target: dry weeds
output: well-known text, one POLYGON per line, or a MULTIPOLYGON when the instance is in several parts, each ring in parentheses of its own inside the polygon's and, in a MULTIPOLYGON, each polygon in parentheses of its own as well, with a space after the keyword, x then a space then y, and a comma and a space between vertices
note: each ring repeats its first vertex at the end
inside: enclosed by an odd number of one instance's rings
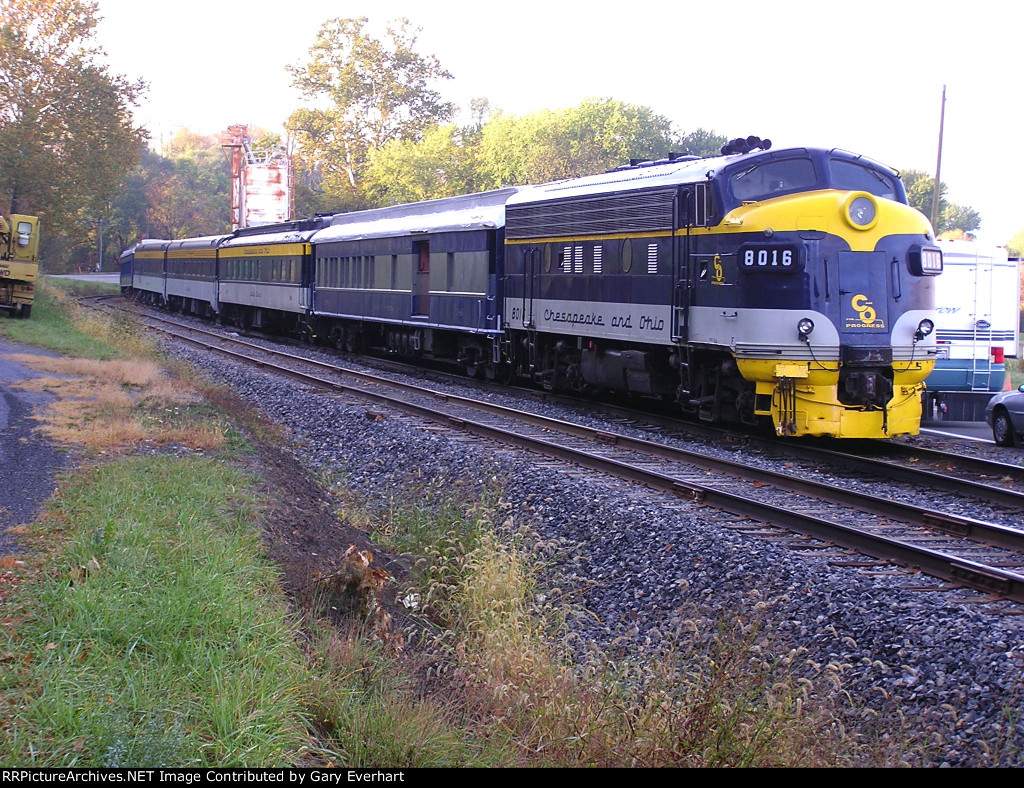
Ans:
POLYGON ((76 358, 58 358, 25 354, 11 354, 9 358, 33 369, 52 374, 18 383, 20 389, 48 393, 56 398, 39 418, 41 431, 57 442, 80 444, 92 451, 123 452, 143 441, 156 445, 182 445, 195 450, 213 450, 222 447, 225 439, 223 428, 207 421, 182 418, 183 411, 202 401, 199 393, 179 379, 172 376, 154 362, 137 359, 96 360, 76 358))

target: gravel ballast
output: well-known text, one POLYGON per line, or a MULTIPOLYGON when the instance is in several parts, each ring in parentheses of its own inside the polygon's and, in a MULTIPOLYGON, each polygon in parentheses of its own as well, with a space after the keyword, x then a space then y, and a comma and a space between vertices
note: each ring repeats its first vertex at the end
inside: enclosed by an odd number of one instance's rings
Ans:
MULTIPOLYGON (((904 737, 907 763, 955 766, 1024 766, 1024 724, 1019 715, 1024 657, 1024 618, 1018 605, 980 600, 981 594, 877 563, 857 568, 856 555, 817 543, 800 550, 797 536, 746 531, 740 518, 684 500, 625 485, 585 471, 444 430, 424 430, 409 418, 386 413, 380 418, 367 416, 382 410, 262 373, 197 350, 174 351, 252 402, 259 411, 291 432, 296 456, 311 470, 343 481, 348 490, 382 503, 416 486, 485 485, 500 480, 505 515, 525 524, 550 548, 550 584, 588 612, 572 619, 580 641, 608 654, 638 654, 662 647, 678 633, 715 630, 721 622, 758 619, 765 659, 803 647, 803 670, 835 678, 849 698, 850 716, 864 736, 904 737)), ((530 402, 519 406, 550 415, 559 408, 530 402)), ((936 494, 935 506, 953 505, 936 494)), ((561 418, 578 419, 578 414, 561 411, 561 418)))

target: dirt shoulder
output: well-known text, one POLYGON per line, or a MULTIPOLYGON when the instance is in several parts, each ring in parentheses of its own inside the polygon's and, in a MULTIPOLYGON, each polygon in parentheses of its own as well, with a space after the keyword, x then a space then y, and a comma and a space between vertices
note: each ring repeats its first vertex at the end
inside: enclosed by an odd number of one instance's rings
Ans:
MULTIPOLYGON (((326 492, 312 477, 285 445, 272 445, 266 441, 249 436, 250 443, 257 452, 251 461, 251 471, 261 479, 261 495, 270 504, 263 523, 264 542, 270 559, 282 570, 282 584, 287 592, 300 598, 309 591, 313 580, 334 575, 342 569, 343 557, 350 548, 372 554, 372 565, 401 581, 407 577, 409 562, 405 557, 389 555, 373 542, 368 533, 349 524, 339 512, 341 503, 326 492)), ((381 590, 380 601, 394 614, 401 614, 394 606, 395 583, 389 583, 381 590)))

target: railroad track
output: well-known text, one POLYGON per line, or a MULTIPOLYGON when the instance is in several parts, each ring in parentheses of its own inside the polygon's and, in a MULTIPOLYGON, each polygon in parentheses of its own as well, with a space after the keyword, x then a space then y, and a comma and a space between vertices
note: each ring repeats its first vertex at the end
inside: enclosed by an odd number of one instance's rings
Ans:
MULTIPOLYGON (((426 388, 269 348, 236 337, 160 317, 146 316, 149 325, 160 324, 160 330, 208 350, 291 377, 330 392, 356 396, 455 429, 689 499, 757 522, 787 529, 877 558, 917 568, 933 576, 1024 603, 1024 530, 879 497, 843 486, 764 469, 682 448, 426 388)), ((899 466, 902 480, 913 485, 929 484, 992 504, 1017 512, 1024 511, 1024 493, 971 480, 899 466)), ((797 449, 849 468, 854 455, 786 443, 785 450, 797 449)), ((891 478, 897 471, 875 459, 857 457, 857 470, 891 478)), ((777 452, 780 444, 769 442, 777 452)))
MULTIPOLYGON (((672 414, 605 402, 583 401, 578 397, 534 389, 506 386, 467 378, 463 375, 430 368, 425 374, 430 378, 467 389, 502 393, 577 410, 602 413, 629 427, 645 431, 662 430, 666 436, 676 436, 741 446, 781 459, 797 459, 838 474, 853 473, 879 480, 897 481, 946 493, 957 493, 1015 513, 1020 512, 1024 499, 1024 465, 980 457, 945 452, 899 442, 863 441, 826 441, 779 439, 693 421, 672 414)), ((424 368, 389 359, 359 357, 358 363, 398 373, 424 377, 424 368)), ((253 334, 277 344, 301 345, 292 339, 253 334)), ((662 408, 661 402, 652 403, 653 408, 662 408)), ((154 319, 168 319, 160 315, 153 315, 154 319)))

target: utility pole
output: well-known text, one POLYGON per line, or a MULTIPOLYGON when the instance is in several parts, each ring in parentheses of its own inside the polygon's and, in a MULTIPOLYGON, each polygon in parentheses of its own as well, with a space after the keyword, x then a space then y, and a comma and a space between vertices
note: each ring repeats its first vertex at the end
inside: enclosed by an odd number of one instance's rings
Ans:
POLYGON ((103 240, 103 218, 100 216, 98 227, 99 249, 99 253, 98 262, 96 270, 98 272, 102 271, 103 257, 103 249, 104 245, 103 240))
POLYGON ((944 120, 944 115, 946 99, 946 86, 943 85, 940 119, 940 123, 936 171, 934 183, 931 216, 931 220, 933 231, 937 226, 941 184, 940 178, 943 140, 944 120))

